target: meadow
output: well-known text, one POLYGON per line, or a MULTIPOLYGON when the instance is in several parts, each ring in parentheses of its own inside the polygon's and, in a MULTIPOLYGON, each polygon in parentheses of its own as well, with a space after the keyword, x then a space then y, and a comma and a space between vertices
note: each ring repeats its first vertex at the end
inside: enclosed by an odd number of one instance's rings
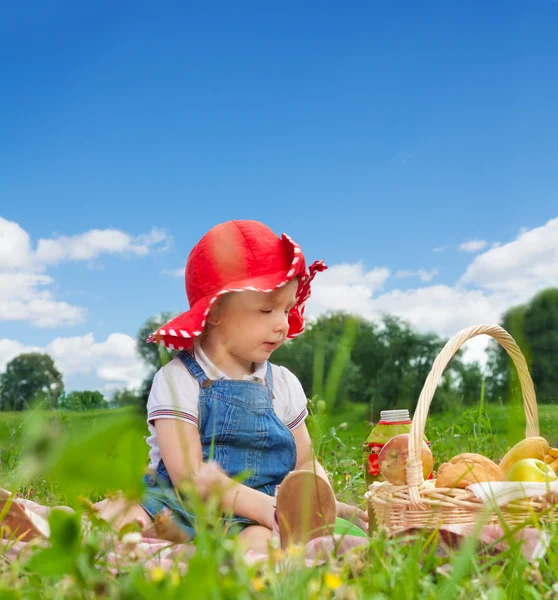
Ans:
MULTIPOLYGON (((6 551, 0 564, 0 598, 263 598, 375 598, 558 598, 558 587, 555 582, 558 565, 558 539, 554 535, 545 559, 529 564, 522 556, 519 545, 511 541, 507 550, 500 553, 484 548, 481 553, 472 539, 459 549, 440 551, 436 534, 419 536, 405 543, 374 532, 367 546, 309 569, 296 551, 281 556, 283 566, 277 570, 272 564, 245 565, 242 549, 217 526, 213 505, 198 506, 202 526, 185 574, 177 567, 166 571, 144 565, 140 552, 121 557, 117 574, 108 567, 106 546, 102 542, 106 527, 94 519, 89 503, 118 488, 131 496, 139 493, 138 483, 145 465, 145 423, 141 412, 128 409, 76 412, 34 411, 0 414, 1 466, 2 487, 18 491, 21 496, 49 505, 68 504, 79 510, 77 516, 59 513, 51 522, 52 534, 50 545, 18 559, 9 559, 6 551), (80 513, 89 514, 94 526, 86 532, 81 526, 80 513)), ((482 405, 432 416, 426 429, 437 464, 459 452, 474 451, 496 458, 521 437, 524 424, 520 406, 482 405)), ((361 445, 370 431, 366 405, 348 404, 329 415, 327 411, 320 413, 315 408, 309 422, 316 453, 325 466, 340 500, 361 504, 364 490, 361 445)), ((541 434, 556 443, 558 408, 550 404, 540 407, 541 434)))

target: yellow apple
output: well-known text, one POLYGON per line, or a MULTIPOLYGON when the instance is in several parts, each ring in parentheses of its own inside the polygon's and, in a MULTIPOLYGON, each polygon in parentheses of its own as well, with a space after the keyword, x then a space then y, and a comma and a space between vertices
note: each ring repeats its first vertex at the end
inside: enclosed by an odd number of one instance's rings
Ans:
POLYGON ((508 472, 507 477, 509 481, 522 482, 544 482, 557 480, 556 474, 551 467, 544 462, 540 460, 532 458, 528 458, 517 461, 508 472))

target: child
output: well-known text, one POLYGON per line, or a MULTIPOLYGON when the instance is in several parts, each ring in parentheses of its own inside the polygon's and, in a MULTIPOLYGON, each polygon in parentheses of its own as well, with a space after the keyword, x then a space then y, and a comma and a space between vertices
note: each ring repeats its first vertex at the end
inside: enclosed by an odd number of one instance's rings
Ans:
POLYGON ((297 378, 290 372, 269 362, 272 352, 286 340, 302 333, 304 326, 304 305, 310 294, 310 284, 316 273, 326 268, 322 261, 315 262, 307 270, 301 248, 286 235, 280 238, 264 225, 254 221, 232 221, 215 226, 195 246, 187 261, 185 277, 190 310, 174 319, 149 337, 148 342, 160 343, 180 353, 156 374, 147 405, 150 453, 150 470, 145 478, 146 492, 140 507, 130 512, 120 525, 139 516, 149 523, 166 508, 176 523, 190 538, 194 536, 194 518, 178 500, 175 490, 183 479, 190 479, 202 497, 217 487, 223 494, 224 508, 235 515, 227 520, 240 531, 240 537, 253 549, 265 549, 275 524, 275 490, 292 470, 312 472, 288 478, 277 496, 277 514, 295 511, 278 524, 285 538, 296 528, 297 500, 303 502, 301 486, 310 486, 312 500, 322 506, 310 513, 314 525, 330 525, 336 511, 345 516, 356 515, 356 509, 336 503, 323 468, 314 460, 309 435, 304 421, 307 415, 305 394, 297 378), (243 483, 234 483, 231 478, 243 473, 250 474, 243 483))
POLYGON ((180 353, 155 375, 147 406, 148 414, 150 467, 144 479, 146 490, 140 505, 126 506, 123 500, 105 500, 97 504, 101 518, 113 521, 117 528, 138 520, 152 536, 162 533, 156 527, 164 515, 171 515, 174 534, 168 527, 164 537, 190 540, 195 534, 195 521, 186 499, 178 499, 182 482, 190 481, 202 499, 217 489, 228 517, 224 517, 249 548, 265 552, 273 532, 279 533, 281 544, 304 541, 321 533, 332 533, 336 515, 366 521, 366 513, 336 501, 322 466, 315 461, 306 424, 306 396, 298 379, 287 369, 270 364, 271 354, 286 340, 304 332, 304 305, 310 294, 310 284, 316 273, 326 268, 322 261, 314 262, 307 270, 301 248, 286 235, 279 238, 266 226, 256 221, 231 221, 215 226, 196 244, 187 261, 185 277, 190 310, 178 316, 147 338, 180 353), (234 482, 232 478, 247 473, 243 483, 234 482))

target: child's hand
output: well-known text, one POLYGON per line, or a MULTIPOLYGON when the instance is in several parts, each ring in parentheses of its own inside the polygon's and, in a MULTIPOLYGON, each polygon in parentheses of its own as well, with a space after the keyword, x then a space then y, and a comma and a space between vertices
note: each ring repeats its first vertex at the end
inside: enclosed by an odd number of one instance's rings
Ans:
POLYGON ((364 531, 368 532, 368 526, 369 518, 367 512, 359 508, 336 500, 337 510, 337 516, 355 524, 362 528, 364 531))
POLYGON ((202 500, 204 500, 212 493, 218 492, 222 489, 224 484, 227 479, 226 473, 222 469, 216 462, 212 461, 207 463, 202 463, 198 471, 194 477, 194 484, 196 489, 202 500))

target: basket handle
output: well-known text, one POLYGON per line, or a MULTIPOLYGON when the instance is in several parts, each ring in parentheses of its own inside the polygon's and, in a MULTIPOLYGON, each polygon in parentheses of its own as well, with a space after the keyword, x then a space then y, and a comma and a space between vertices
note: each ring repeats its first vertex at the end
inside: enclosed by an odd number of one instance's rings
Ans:
POLYGON ((413 418, 411 433, 409 437, 409 450, 406 471, 411 503, 416 506, 420 506, 420 496, 417 488, 424 482, 419 448, 421 448, 430 405, 441 377, 448 363, 462 345, 468 340, 482 334, 489 335, 502 345, 512 359, 519 377, 523 397, 526 420, 526 437, 539 436, 538 412, 534 387, 526 361, 518 345, 509 333, 499 326, 495 325, 480 325, 461 330, 455 337, 448 341, 435 360, 421 392, 413 418))

